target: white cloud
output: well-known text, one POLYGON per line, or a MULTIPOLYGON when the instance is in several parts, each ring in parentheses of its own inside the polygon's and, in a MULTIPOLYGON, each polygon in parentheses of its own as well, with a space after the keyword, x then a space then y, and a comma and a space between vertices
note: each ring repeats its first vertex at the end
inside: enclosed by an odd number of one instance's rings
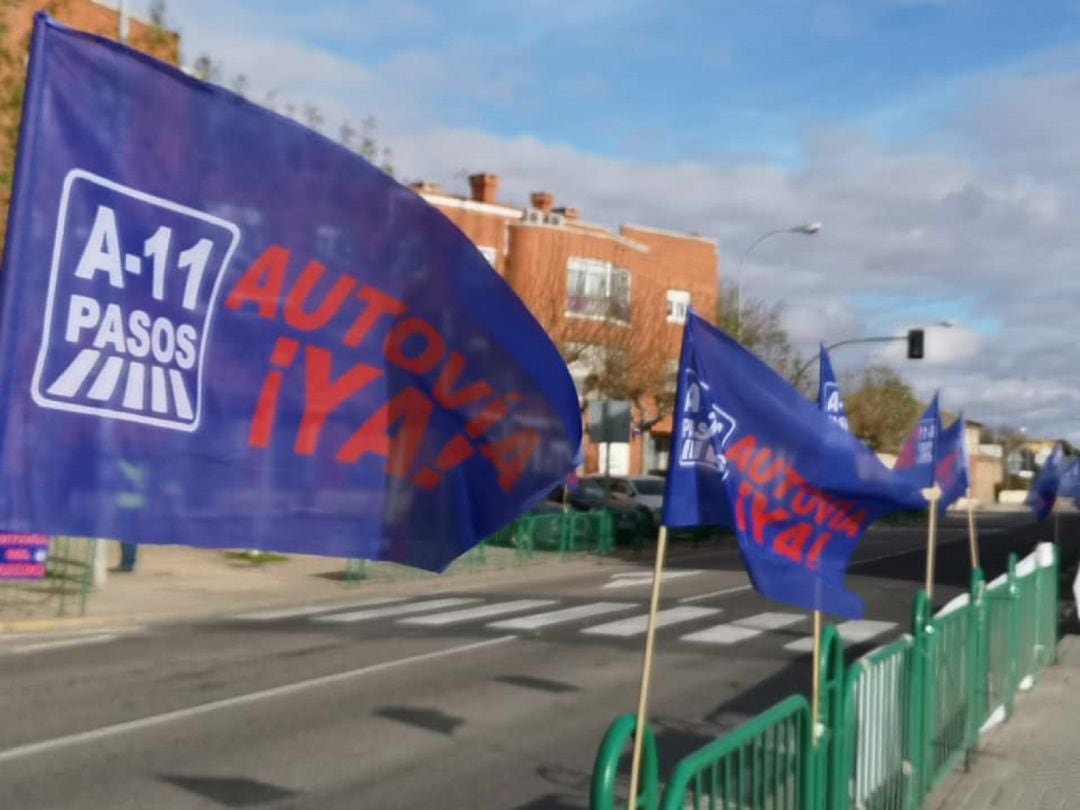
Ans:
MULTIPOLYGON (((1064 51, 1022 73, 987 76, 965 82, 965 91, 978 93, 940 129, 917 143, 885 145, 866 132, 832 130, 809 133, 798 166, 789 169, 758 160, 646 162, 607 157, 523 134, 506 138, 455 124, 454 108, 477 99, 528 106, 529 69, 507 59, 504 71, 491 73, 491 57, 460 41, 426 51, 415 50, 366 65, 272 33, 249 12, 214 7, 213 26, 185 13, 185 49, 220 54, 230 72, 248 75, 256 97, 272 88, 299 101, 317 102, 334 118, 375 113, 403 177, 431 179, 464 191, 464 173, 485 170, 501 174, 503 198, 522 203, 530 190, 549 189, 560 203, 579 207, 587 219, 612 224, 632 222, 701 233, 717 238, 727 276, 746 246, 765 231, 819 219, 825 226, 817 237, 781 236, 761 244, 746 260, 741 276, 747 293, 784 303, 787 323, 803 352, 814 351, 818 342, 906 330, 950 316, 959 321, 956 328, 929 332, 926 362, 905 361, 900 345, 881 352, 841 349, 836 360, 841 367, 881 357, 898 364, 923 397, 944 386, 948 406, 983 422, 1025 424, 1030 433, 1080 438, 1080 366, 1072 355, 1075 301, 1080 300, 1080 193, 1073 180, 1080 172, 1080 76, 1064 51), (910 306, 868 308, 863 298, 882 294, 910 306)), ((544 26, 579 25, 580 3, 553 14, 544 26)), ((824 22, 843 29, 850 5, 823 4, 824 22)), ((586 13, 614 14, 620 4, 612 2, 586 13)), ((425 26, 431 21, 406 15, 402 25, 425 26)), ((653 122, 617 122, 627 132, 653 122)))

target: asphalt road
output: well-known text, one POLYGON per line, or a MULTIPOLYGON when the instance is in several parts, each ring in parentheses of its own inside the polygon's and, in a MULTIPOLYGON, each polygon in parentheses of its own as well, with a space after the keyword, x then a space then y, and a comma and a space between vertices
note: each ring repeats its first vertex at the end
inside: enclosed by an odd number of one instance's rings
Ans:
MULTIPOLYGON (((65 639, 7 641, 0 645, 0 805, 7 810, 161 808, 411 808, 557 810, 587 807, 588 784, 598 743, 613 717, 636 707, 651 561, 628 559, 624 567, 599 569, 557 581, 472 588, 332 610, 241 616, 208 622, 154 626, 128 633, 89 633, 65 639)), ((668 623, 660 629, 650 711, 665 774, 674 760, 795 690, 808 690, 810 622, 806 614, 763 600, 751 591, 733 548, 674 549, 661 605, 668 623)), ((866 601, 865 621, 842 628, 854 656, 907 630, 913 593, 922 585, 925 531, 921 526, 872 529, 857 552, 848 582, 866 601)), ((1023 554, 1052 531, 1050 523, 1032 527, 1023 514, 981 516, 983 566, 992 577, 1002 570, 1009 550, 1023 554)), ((960 593, 969 575, 964 522, 949 518, 942 529, 935 603, 960 593)), ((1076 537, 1080 517, 1063 518, 1061 538, 1076 537)))

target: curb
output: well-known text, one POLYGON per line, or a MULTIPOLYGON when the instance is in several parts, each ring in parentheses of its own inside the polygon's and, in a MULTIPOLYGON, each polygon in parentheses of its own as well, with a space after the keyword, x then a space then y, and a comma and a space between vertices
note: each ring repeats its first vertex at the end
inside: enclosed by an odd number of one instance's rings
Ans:
POLYGON ((59 632, 73 630, 126 627, 136 626, 141 623, 135 616, 113 616, 111 617, 62 617, 35 619, 0 621, 0 636, 39 633, 59 632))

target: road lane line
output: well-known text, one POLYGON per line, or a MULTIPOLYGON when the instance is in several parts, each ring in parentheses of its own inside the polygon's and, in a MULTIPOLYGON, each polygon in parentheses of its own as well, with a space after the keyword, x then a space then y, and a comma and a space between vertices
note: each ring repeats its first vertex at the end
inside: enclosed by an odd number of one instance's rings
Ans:
POLYGON ((524 611, 556 604, 557 600, 545 599, 524 599, 469 608, 398 620, 399 624, 430 626, 441 626, 504 615, 511 613, 524 611))
POLYGON ((520 631, 534 630, 552 625, 566 623, 605 614, 639 607, 638 603, 624 603, 598 602, 584 605, 491 623, 486 626, 498 629, 520 631))
MULTIPOLYGON (((591 627, 582 630, 582 634, 618 637, 628 637, 642 634, 647 630, 648 613, 591 627)), ((694 620, 721 612, 721 608, 676 607, 658 611, 656 618, 656 627, 663 627, 694 620)))
POLYGON ((679 599, 679 603, 690 603, 715 597, 752 589, 752 585, 748 584, 747 585, 739 586, 711 592, 694 596, 679 599))
POLYGON ((451 607, 478 602, 479 598, 445 598, 392 606, 318 616, 312 620, 316 622, 339 623, 350 623, 374 619, 440 610, 451 607))
POLYGON ((295 618, 336 611, 386 604, 403 601, 405 597, 375 597, 358 601, 336 604, 327 604, 294 608, 269 610, 235 615, 232 619, 247 621, 271 621, 280 619, 295 618))
POLYGON ((90 644, 104 643, 120 637, 115 633, 105 633, 96 635, 85 636, 57 641, 18 645, 10 647, 7 651, 13 654, 23 654, 90 644))
POLYGON ((468 652, 504 643, 516 639, 513 634, 497 638, 415 655, 371 665, 348 671, 321 676, 160 714, 115 724, 91 730, 28 744, 0 751, 0 764, 41 753, 154 727, 174 721, 211 713, 235 706, 250 704, 397 668, 468 652))

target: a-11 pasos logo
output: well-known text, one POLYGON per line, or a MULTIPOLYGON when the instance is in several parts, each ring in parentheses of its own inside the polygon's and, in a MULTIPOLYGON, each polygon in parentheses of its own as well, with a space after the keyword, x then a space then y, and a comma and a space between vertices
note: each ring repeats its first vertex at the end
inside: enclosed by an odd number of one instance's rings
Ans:
POLYGON ((687 368, 684 386, 678 454, 678 464, 683 467, 697 467, 716 473, 725 478, 728 473, 727 458, 722 454, 737 425, 736 420, 714 403, 708 401, 709 386, 691 370, 687 368))
POLYGON ((33 401, 44 407, 189 431, 198 428, 203 396, 202 364, 220 283, 240 235, 235 224, 80 170, 67 174, 61 200, 41 344, 32 385, 33 401))

